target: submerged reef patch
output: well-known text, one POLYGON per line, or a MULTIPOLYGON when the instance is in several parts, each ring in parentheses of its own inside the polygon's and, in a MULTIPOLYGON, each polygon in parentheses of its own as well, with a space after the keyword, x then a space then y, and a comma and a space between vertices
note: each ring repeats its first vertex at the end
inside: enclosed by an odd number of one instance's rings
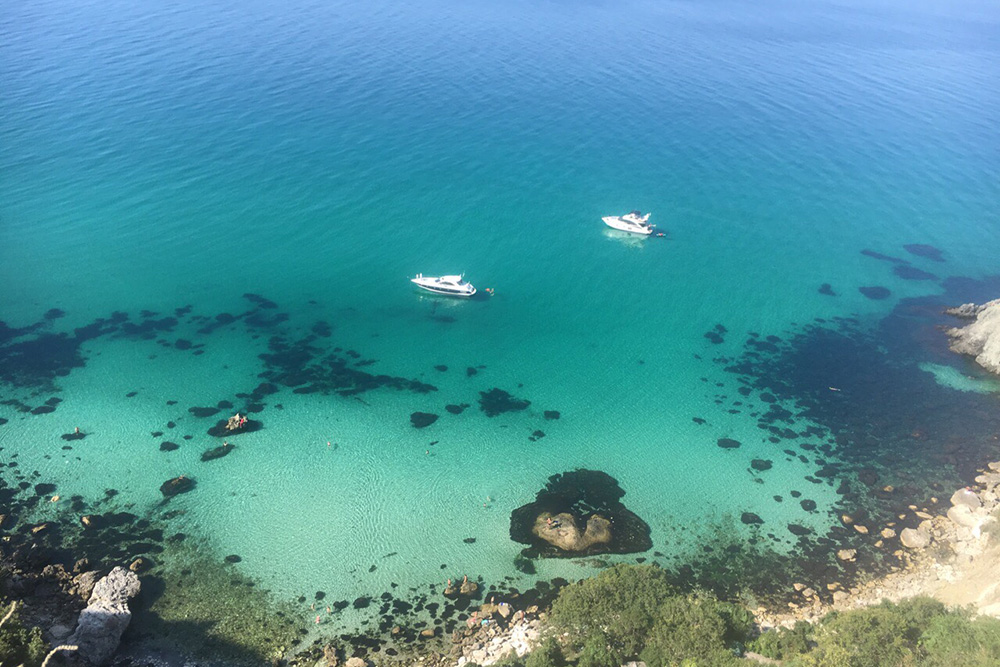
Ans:
POLYGON ((481 411, 489 417, 493 417, 507 412, 522 411, 529 407, 530 401, 516 398, 509 393, 498 388, 494 387, 488 391, 480 392, 480 397, 479 402, 481 411))

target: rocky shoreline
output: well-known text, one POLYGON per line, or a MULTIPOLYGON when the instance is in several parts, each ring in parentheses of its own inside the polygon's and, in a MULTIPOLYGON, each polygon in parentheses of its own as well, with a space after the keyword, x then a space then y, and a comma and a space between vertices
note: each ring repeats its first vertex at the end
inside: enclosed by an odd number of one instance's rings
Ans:
POLYGON ((832 601, 828 601, 806 582, 796 582, 794 589, 802 601, 788 603, 788 610, 755 609, 754 613, 760 628, 791 627, 798 621, 816 622, 829 611, 842 611, 877 604, 884 599, 895 601, 925 594, 952 605, 974 604, 979 613, 1000 617, 1000 584, 996 579, 1000 554, 1000 462, 990 462, 976 478, 975 484, 955 491, 946 510, 911 505, 911 512, 921 521, 917 529, 905 528, 897 534, 891 522, 881 529, 884 541, 893 545, 903 565, 883 577, 845 589, 830 583, 822 593, 832 593, 832 601))

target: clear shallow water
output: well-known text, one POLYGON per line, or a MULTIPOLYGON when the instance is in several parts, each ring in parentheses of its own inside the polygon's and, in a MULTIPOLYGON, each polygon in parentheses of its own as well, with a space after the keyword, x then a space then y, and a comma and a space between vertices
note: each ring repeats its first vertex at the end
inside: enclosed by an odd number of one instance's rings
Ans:
MULTIPOLYGON (((163 479, 183 473, 197 477, 199 489, 170 503, 187 512, 174 523, 222 554, 240 554, 244 570, 288 598, 321 590, 338 599, 469 573, 492 581, 513 574, 508 513, 533 498, 549 475, 582 466, 606 471, 621 482, 627 506, 650 523, 655 550, 678 555, 698 548, 701 529, 750 510, 772 525, 792 521, 821 528, 834 519, 771 498, 798 487, 825 509, 837 499, 833 488, 801 481, 816 467, 783 459, 746 412, 728 413, 737 385, 711 358, 738 353, 747 331, 781 335, 795 323, 855 314, 867 323, 886 314, 900 298, 937 292, 938 281, 903 281, 888 263, 860 255, 861 248, 901 257, 939 277, 994 273, 1000 237, 995 73, 1000 67, 995 9, 830 5, 804 10, 780 4, 750 9, 727 3, 505 4, 250 5, 76 6, 42 3, 11 8, 0 26, 0 142, 0 317, 15 327, 37 321, 49 307, 67 311, 53 326, 63 331, 117 311, 170 313, 184 304, 207 316, 246 311, 245 291, 263 294, 291 318, 273 331, 301 337, 319 319, 333 327, 328 342, 377 361, 365 370, 429 382, 440 389, 427 395, 380 389, 355 398, 283 392, 268 398, 263 431, 238 437, 236 450, 222 461, 200 463, 209 424, 186 413, 256 387, 267 336, 254 339, 238 323, 203 336, 187 321, 162 339, 205 343, 200 357, 145 341, 99 338, 85 345, 87 365, 58 381, 63 402, 53 414, 26 417, 3 405, 2 452, 70 493, 96 499, 110 486, 137 509, 155 507, 163 479), (488 301, 452 302, 415 295, 405 276, 454 271, 498 292, 488 301), (627 242, 606 234, 599 217, 636 208, 651 210, 669 238, 627 242), (488 418, 476 408, 478 393, 496 385, 533 402, 528 411, 488 418), (933 244, 948 261, 937 263, 902 250, 907 243, 933 244), (442 414, 438 423, 418 432, 408 421, 417 409, 442 414), (58 437, 76 425, 92 435, 69 451, 58 437), (776 460, 757 484, 746 468, 753 457, 776 460), (890 299, 870 301, 857 288, 887 286, 890 299), (702 336, 720 322, 730 331, 719 346, 702 336), (717 448, 720 436, 744 442, 737 451, 717 448), (442 408, 462 401, 473 407, 455 417, 442 408), (157 449, 164 438, 182 444, 174 453, 157 449), (832 284, 836 298, 817 293, 821 283, 832 284), (560 410, 559 421, 544 421, 543 410, 560 410)), ((593 571, 568 561, 541 561, 538 576, 576 576, 593 571)), ((7 386, 2 393, 35 405, 49 396, 7 386)))

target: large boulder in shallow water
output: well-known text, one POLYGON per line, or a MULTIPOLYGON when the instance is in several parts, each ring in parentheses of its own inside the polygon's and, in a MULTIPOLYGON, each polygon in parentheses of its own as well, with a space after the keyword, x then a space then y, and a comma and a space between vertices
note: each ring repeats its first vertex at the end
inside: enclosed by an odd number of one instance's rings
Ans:
POLYGON ((415 412, 411 414, 410 418, 412 426, 416 428, 424 428, 434 423, 438 419, 438 415, 431 413, 419 412, 415 412))
POLYGON ((78 655, 90 664, 99 665, 106 664, 118 648, 121 638, 131 619, 131 613, 128 607, 128 601, 140 592, 140 582, 135 573, 119 566, 115 568, 95 585, 86 609, 81 612, 75 632, 65 643, 79 647, 78 655))
POLYGON ((232 429, 227 429, 228 420, 219 420, 213 427, 208 430, 208 434, 215 437, 232 437, 239 434, 253 432, 261 430, 263 426, 262 422, 257 420, 248 419, 243 426, 232 429))
POLYGON ((164 497, 169 498, 189 491, 193 489, 195 485, 195 481, 189 477, 182 475, 168 480, 161 485, 160 490, 164 497))
POLYGON ((949 329, 947 333, 951 339, 950 348, 957 353, 973 356, 978 364, 992 373, 1000 374, 1000 298, 978 307, 975 321, 964 327, 949 329))
POLYGON ((577 525, 575 518, 570 513, 562 513, 554 516, 543 511, 536 519, 532 532, 545 541, 563 551, 578 552, 584 551, 595 545, 608 544, 612 538, 610 521, 597 514, 590 516, 582 531, 577 525))
POLYGON ((904 528, 900 534, 900 540, 903 545, 911 549, 922 549, 929 545, 930 541, 930 536, 926 531, 922 529, 904 528))
POLYGON ((652 546, 649 526, 620 502, 625 493, 614 478, 601 471, 577 470, 551 476, 544 488, 536 494, 535 501, 514 510, 511 515, 510 534, 512 540, 530 546, 522 552, 524 556, 573 557, 606 553, 635 553, 649 550, 652 546))
POLYGON ((235 447, 227 442, 220 446, 207 450, 201 454, 201 460, 203 462, 221 458, 229 454, 235 447))

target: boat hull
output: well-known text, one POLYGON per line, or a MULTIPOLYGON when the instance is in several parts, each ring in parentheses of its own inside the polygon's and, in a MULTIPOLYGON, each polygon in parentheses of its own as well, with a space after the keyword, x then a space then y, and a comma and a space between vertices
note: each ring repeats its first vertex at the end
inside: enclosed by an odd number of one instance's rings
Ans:
POLYGON ((440 295, 464 298, 468 298, 473 296, 477 293, 474 287, 469 291, 451 291, 417 283, 413 283, 419 288, 425 291, 440 295))
POLYGON ((621 231, 639 235, 647 236, 653 233, 652 227, 642 227, 622 221, 618 216, 607 216, 602 219, 608 227, 621 231))

